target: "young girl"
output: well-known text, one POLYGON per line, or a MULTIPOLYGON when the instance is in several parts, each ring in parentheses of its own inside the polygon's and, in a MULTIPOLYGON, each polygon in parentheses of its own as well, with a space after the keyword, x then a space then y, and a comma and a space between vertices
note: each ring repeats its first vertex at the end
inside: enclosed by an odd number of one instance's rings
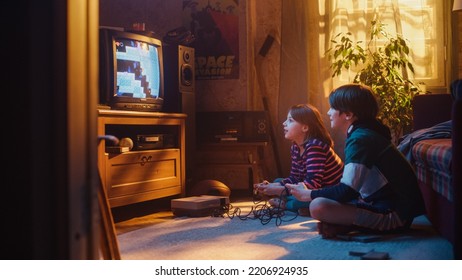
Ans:
POLYGON ((327 186, 337 184, 342 176, 343 164, 340 158, 333 149, 333 142, 321 118, 319 111, 314 107, 308 104, 300 104, 291 107, 288 112, 287 119, 283 122, 284 130, 284 137, 292 142, 291 151, 291 158, 292 162, 289 177, 281 179, 273 183, 266 181, 255 185, 256 190, 263 195, 281 197, 270 199, 269 203, 274 206, 293 211, 297 211, 301 207, 305 207, 307 212, 309 203, 302 203, 296 200, 291 196, 286 194, 284 185, 288 183, 296 184, 302 182, 310 189, 318 189, 327 186))
POLYGON ((378 104, 370 88, 366 86, 357 84, 348 84, 338 88, 332 92, 329 97, 330 108, 328 112, 331 122, 331 127, 342 132, 347 136, 345 146, 345 165, 341 182, 334 186, 314 191, 310 186, 303 184, 287 184, 290 193, 299 200, 310 202, 310 213, 313 218, 319 220, 318 229, 320 234, 325 238, 333 238, 340 234, 344 234, 357 229, 365 229, 382 232, 399 230, 408 228, 416 216, 424 214, 424 206, 422 197, 418 187, 416 175, 409 163, 390 141, 391 137, 389 129, 377 119, 378 104))

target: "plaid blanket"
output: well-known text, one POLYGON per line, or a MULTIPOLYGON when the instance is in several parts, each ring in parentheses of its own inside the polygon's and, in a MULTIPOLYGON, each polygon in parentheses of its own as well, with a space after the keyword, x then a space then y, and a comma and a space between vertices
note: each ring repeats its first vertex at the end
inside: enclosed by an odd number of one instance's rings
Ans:
POLYGON ((450 201, 453 201, 452 175, 452 146, 451 139, 427 139, 414 143, 412 150, 412 155, 418 179, 427 185, 431 185, 434 190, 439 193, 450 201))
POLYGON ((444 122, 440 123, 431 127, 417 130, 404 136, 397 147, 397 149, 401 151, 406 157, 411 164, 414 164, 414 159, 412 153, 413 145, 422 140, 429 139, 452 138, 452 120, 444 122))

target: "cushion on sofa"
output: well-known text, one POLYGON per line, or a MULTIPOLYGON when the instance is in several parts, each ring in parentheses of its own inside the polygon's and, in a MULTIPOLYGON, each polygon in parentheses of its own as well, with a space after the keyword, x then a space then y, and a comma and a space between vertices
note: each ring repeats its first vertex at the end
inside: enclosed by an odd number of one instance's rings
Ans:
POLYGON ((453 101, 453 97, 449 94, 425 94, 416 96, 412 99, 413 117, 413 131, 415 131, 423 128, 427 128, 437 124, 451 119, 451 108, 453 101))

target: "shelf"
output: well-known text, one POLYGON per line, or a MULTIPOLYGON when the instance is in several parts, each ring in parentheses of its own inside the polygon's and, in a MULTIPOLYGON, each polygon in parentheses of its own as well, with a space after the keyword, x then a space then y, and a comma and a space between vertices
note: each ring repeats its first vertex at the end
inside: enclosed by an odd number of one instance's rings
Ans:
MULTIPOLYGON (((98 135, 113 135, 120 139, 127 137, 131 139, 134 145, 131 151, 120 153, 106 153, 105 148, 109 143, 101 142, 98 147, 98 166, 103 177, 103 184, 107 192, 110 206, 115 207, 170 196, 185 196, 185 114, 150 112, 118 111, 114 110, 98 110, 98 135), (152 149, 146 149, 147 145, 141 145, 139 141, 146 138, 139 135, 168 135, 169 142, 151 144, 152 149)), ((157 140, 163 138, 153 137, 157 140)))

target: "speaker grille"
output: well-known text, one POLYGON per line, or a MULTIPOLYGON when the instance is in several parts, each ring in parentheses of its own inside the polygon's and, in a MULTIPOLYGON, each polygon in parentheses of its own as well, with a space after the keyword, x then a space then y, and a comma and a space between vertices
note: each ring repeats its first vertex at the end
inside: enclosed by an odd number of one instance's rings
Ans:
POLYGON ((178 60, 179 61, 178 68, 180 71, 179 88, 180 92, 194 92, 194 49, 189 47, 179 45, 178 60))
POLYGON ((164 102, 163 107, 165 112, 174 112, 191 113, 192 111, 190 107, 195 105, 189 104, 195 97, 193 93, 195 89, 194 48, 180 45, 169 46, 165 45, 163 46, 164 80, 164 102), (182 93, 188 93, 186 95, 182 93))

